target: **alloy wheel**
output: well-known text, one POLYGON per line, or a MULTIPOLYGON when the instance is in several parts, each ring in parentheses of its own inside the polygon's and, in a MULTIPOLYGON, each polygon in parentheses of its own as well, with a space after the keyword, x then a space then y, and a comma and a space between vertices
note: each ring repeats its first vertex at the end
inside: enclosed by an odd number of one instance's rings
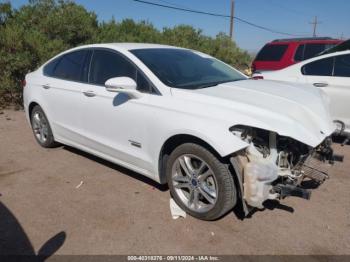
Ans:
POLYGON ((32 123, 32 127, 35 135, 39 142, 43 144, 44 143, 47 141, 49 132, 48 127, 47 121, 46 120, 42 113, 37 111, 33 114, 32 123))
POLYGON ((202 159, 197 156, 190 154, 185 154, 177 158, 172 167, 172 182, 176 193, 182 202, 190 209, 197 212, 207 212, 213 208, 217 200, 218 192, 218 187, 216 179, 212 170, 208 164, 202 159))

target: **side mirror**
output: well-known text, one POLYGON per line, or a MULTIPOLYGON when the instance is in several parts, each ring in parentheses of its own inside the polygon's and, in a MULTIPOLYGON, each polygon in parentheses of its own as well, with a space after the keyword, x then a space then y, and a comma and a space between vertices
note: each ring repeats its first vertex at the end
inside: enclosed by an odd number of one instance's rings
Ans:
POLYGON ((106 90, 110 92, 114 92, 127 94, 130 98, 132 98, 136 99, 142 97, 142 93, 137 90, 137 85, 135 81, 131 78, 127 77, 116 77, 114 78, 108 79, 105 83, 106 90))

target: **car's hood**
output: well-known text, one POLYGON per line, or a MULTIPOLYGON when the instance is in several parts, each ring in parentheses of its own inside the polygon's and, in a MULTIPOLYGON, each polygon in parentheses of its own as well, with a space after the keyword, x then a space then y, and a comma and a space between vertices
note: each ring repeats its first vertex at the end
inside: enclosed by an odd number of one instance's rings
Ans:
POLYGON ((174 96, 186 100, 191 100, 193 111, 190 113, 205 114, 211 118, 217 118, 229 122, 233 125, 242 124, 257 127, 276 132, 281 135, 288 136, 311 146, 315 146, 324 140, 324 138, 334 132, 335 127, 331 120, 329 113, 328 106, 323 96, 318 89, 308 86, 272 81, 243 80, 239 81, 221 84, 217 86, 194 90, 173 89, 172 91, 174 96))

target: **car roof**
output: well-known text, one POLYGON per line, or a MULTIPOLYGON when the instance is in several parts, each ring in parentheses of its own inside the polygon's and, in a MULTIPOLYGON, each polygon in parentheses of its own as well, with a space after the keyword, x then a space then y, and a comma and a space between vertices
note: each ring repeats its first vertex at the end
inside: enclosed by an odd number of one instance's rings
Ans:
POLYGON ((306 42, 323 41, 327 41, 325 42, 332 41, 340 41, 342 40, 332 38, 330 37, 305 37, 303 38, 293 38, 277 39, 272 41, 271 43, 286 42, 306 42))
POLYGON ((181 49, 183 48, 167 45, 156 44, 148 43, 104 43, 100 44, 95 44, 79 46, 79 47, 73 49, 90 48, 94 48, 98 47, 103 48, 122 49, 126 50, 145 49, 164 48, 181 49))
POLYGON ((106 48, 113 49, 117 51, 128 51, 138 49, 151 49, 160 48, 177 49, 190 50, 184 48, 167 45, 156 44, 146 43, 103 43, 99 44, 95 44, 83 45, 68 49, 58 54, 49 60, 40 67, 43 67, 49 63, 56 58, 68 53, 82 49, 93 48, 106 48))
POLYGON ((297 40, 293 39, 287 40, 289 39, 282 39, 280 40, 276 40, 268 43, 265 45, 281 45, 300 44, 339 44, 343 42, 343 40, 333 39, 301 39, 297 40))
POLYGON ((339 44, 343 41, 337 40, 308 40, 304 41, 289 41, 271 42, 266 44, 269 45, 284 45, 297 44, 301 45, 306 44, 339 44))

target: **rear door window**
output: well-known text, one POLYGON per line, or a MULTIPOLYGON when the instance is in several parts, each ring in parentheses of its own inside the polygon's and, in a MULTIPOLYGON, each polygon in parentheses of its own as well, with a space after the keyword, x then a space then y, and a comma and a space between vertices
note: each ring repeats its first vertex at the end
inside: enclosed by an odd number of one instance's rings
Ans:
POLYGON ((286 44, 268 44, 267 46, 266 44, 258 54, 256 58, 256 61, 280 61, 285 53, 288 47, 288 45, 286 44))
POLYGON ((304 60, 304 56, 305 44, 300 44, 302 45, 299 45, 297 49, 294 57, 294 61, 302 61, 304 60))
POLYGON ((312 62, 303 66, 302 69, 302 73, 303 75, 318 76, 332 76, 333 72, 334 58, 325 58, 327 59, 323 59, 316 61, 312 62))
POLYGON ((57 58, 52 61, 46 65, 44 66, 43 71, 44 75, 47 76, 52 76, 50 77, 54 76, 54 71, 56 67, 59 62, 61 57, 60 57, 58 58, 57 58))
POLYGON ((297 49, 294 57, 294 61, 301 61, 314 57, 319 54, 325 50, 334 46, 334 44, 300 44, 297 49))
POLYGON ((334 76, 341 77, 350 77, 350 55, 340 55, 342 56, 337 56, 335 57, 334 76))
POLYGON ((89 54, 89 50, 78 50, 80 51, 75 51, 68 54, 62 56, 57 63, 51 73, 51 64, 47 69, 47 73, 48 71, 52 76, 63 79, 68 80, 75 81, 79 81, 81 82, 86 81, 87 72, 87 68, 85 65, 85 63, 88 58, 89 54))

